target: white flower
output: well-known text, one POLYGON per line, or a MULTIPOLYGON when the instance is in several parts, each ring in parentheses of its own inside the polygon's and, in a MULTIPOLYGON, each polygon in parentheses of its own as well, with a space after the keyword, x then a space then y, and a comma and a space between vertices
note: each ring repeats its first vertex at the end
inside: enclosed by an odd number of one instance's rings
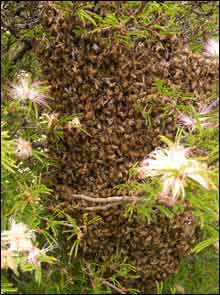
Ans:
POLYGON ((17 237, 10 241, 10 245, 9 248, 11 251, 19 251, 17 252, 22 251, 20 252, 25 251, 29 251, 29 250, 32 246, 32 241, 30 239, 23 237, 19 237, 17 234, 17 237))
POLYGON ((185 172, 185 177, 187 177, 193 180, 198 183, 206 189, 209 190, 214 187, 213 186, 212 183, 211 183, 209 178, 207 176, 207 166, 204 164, 202 164, 195 160, 190 160, 189 158, 187 167, 185 169, 184 174, 185 172))
POLYGON ((24 160, 25 160, 32 156, 32 146, 30 142, 26 141, 21 138, 20 138, 16 140, 17 146, 16 150, 15 151, 16 156, 21 159, 24 160))
POLYGON ((165 172, 174 171, 172 170, 178 171, 185 165, 187 161, 186 155, 190 149, 186 149, 181 146, 177 144, 172 146, 168 149, 157 148, 156 150, 150 153, 149 157, 142 162, 142 168, 144 173, 143 177, 162 176, 165 172))
POLYGON ((184 184, 181 178, 173 176, 166 176, 162 177, 162 183, 163 187, 162 192, 160 195, 161 196, 170 196, 171 194, 171 199, 175 199, 180 195, 182 195, 183 199, 185 197, 184 184))
POLYGON ((19 251, 17 252, 24 251, 28 251, 33 247, 32 242, 35 238, 34 231, 29 229, 28 228, 25 224, 21 223, 16 223, 12 218, 11 223, 11 229, 2 232, 2 239, 3 243, 5 243, 9 245, 9 250, 12 251, 19 251))
POLYGON ((184 188, 187 177, 195 181, 205 188, 207 189, 211 189, 211 183, 207 175, 207 167, 195 160, 186 158, 190 148, 184 148, 177 143, 172 145, 167 149, 163 148, 159 148, 154 151, 150 153, 149 157, 142 162, 141 167, 137 170, 139 178, 143 179, 147 177, 153 177, 157 176, 160 178, 162 185, 162 191, 160 195, 169 196, 173 199, 177 199, 180 197, 185 198, 185 192, 184 188))
POLYGON ((11 83, 10 86, 9 90, 9 94, 12 98, 17 100, 21 102, 24 102, 28 100, 28 99, 33 101, 38 104, 42 105, 46 105, 46 99, 49 97, 44 92, 48 89, 41 86, 44 82, 34 81, 31 83, 29 76, 26 76, 22 75, 17 84, 11 83))
POLYGON ((16 266, 13 260, 13 256, 15 256, 15 253, 8 249, 3 249, 5 250, 1 250, 1 268, 7 268, 5 269, 9 268, 13 270, 16 270, 16 266))
POLYGON ((219 56, 219 41, 214 39, 210 39, 207 43, 205 47, 206 52, 211 55, 215 56, 219 56))

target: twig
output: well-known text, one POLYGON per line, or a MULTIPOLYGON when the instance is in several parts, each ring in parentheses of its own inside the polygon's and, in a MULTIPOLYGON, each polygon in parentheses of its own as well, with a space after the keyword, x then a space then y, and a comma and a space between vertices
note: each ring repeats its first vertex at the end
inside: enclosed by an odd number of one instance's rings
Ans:
POLYGON ((86 267, 88 271, 87 273, 89 276, 90 281, 93 289, 97 288, 96 287, 93 277, 93 275, 90 264, 86 262, 85 263, 86 267))
MULTIPOLYGON (((88 271, 87 273, 89 276, 90 281, 92 285, 93 289, 95 289, 96 285, 94 279, 94 277, 93 272, 92 272, 90 263, 85 262, 86 268, 88 271)), ((106 280, 101 278, 99 278, 103 284, 111 288, 117 292, 117 293, 122 294, 126 294, 125 292, 112 284, 106 280)))
POLYGON ((116 202, 131 201, 137 201, 141 199, 137 197, 121 196, 115 196, 104 198, 95 198, 83 195, 84 194, 72 194, 71 196, 77 199, 80 199, 93 202, 102 203, 116 202))
POLYGON ((109 287, 117 292, 117 293, 122 294, 126 294, 126 292, 125 292, 109 282, 104 279, 102 279, 103 284, 109 287))
POLYGON ((104 206, 96 206, 86 207, 82 208, 84 207, 79 208, 80 210, 87 211, 91 211, 102 210, 106 210, 113 207, 120 205, 120 203, 111 203, 113 204, 109 204, 104 206))

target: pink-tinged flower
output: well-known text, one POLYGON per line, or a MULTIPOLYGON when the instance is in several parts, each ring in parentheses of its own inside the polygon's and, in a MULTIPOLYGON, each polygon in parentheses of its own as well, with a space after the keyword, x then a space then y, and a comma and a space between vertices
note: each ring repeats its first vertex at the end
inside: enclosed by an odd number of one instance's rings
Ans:
POLYGON ((33 248, 32 246, 32 250, 31 248, 27 257, 27 261, 32 264, 36 267, 40 267, 40 262, 41 264, 40 257, 40 256, 45 255, 48 251, 52 250, 53 247, 50 247, 50 246, 46 248, 39 249, 39 248, 34 246, 33 248))
POLYGON ((25 224, 21 223, 16 223, 12 218, 11 223, 11 229, 2 232, 2 241, 3 243, 8 245, 10 251, 15 251, 17 252, 28 251, 28 253, 33 246, 31 241, 35 239, 34 231, 29 229, 28 228, 25 224))
POLYGON ((199 113, 200 115, 207 114, 213 111, 214 108, 218 109, 219 104, 219 100, 214 100, 213 102, 208 105, 200 104, 199 109, 199 113))
POLYGON ((15 99, 21 102, 26 102, 28 99, 40 105, 47 105, 46 101, 48 97, 47 92, 49 87, 45 87, 44 82, 36 81, 31 82, 30 78, 28 77, 22 76, 19 80, 17 84, 13 83, 10 84, 9 91, 8 91, 11 98, 15 99))
POLYGON ((179 111, 178 112, 177 124, 179 124, 179 125, 187 128, 191 131, 194 131, 195 130, 197 125, 197 121, 193 118, 179 111))
POLYGON ((209 190, 213 187, 208 175, 207 171, 207 167, 199 162, 193 159, 188 159, 189 148, 185 148, 176 143, 177 144, 170 145, 168 149, 163 148, 159 148, 149 154, 149 157, 143 161, 140 167, 137 172, 140 179, 143 179, 149 177, 159 177, 162 185, 162 191, 159 196, 169 197, 174 200, 185 197, 185 189, 186 179, 189 178, 200 184, 200 185, 209 190))
POLYGON ((210 39, 207 43, 205 47, 205 51, 209 54, 215 56, 219 56, 219 41, 214 39, 210 39))
MULTIPOLYGON (((199 109, 198 114, 199 115, 198 120, 201 125, 202 128, 218 127, 218 122, 211 122, 212 117, 209 115, 208 114, 218 105, 218 101, 215 101, 208 105, 200 105, 199 109), (206 115, 207 113, 207 116, 203 116, 206 115)), ((191 131, 195 131, 198 123, 196 119, 189 116, 179 111, 178 110, 178 115, 177 122, 179 125, 187 128, 191 131)))
POLYGON ((34 247, 32 248, 31 248, 27 257, 27 261, 37 267, 40 267, 40 263, 39 256, 42 255, 42 250, 38 249, 40 248, 34 247))
POLYGON ((20 159, 25 160, 32 156, 32 147, 31 143, 20 138, 16 140, 17 146, 15 151, 15 155, 20 159))
MULTIPOLYGON (((191 131, 195 131, 197 126, 197 120, 187 115, 180 112, 179 111, 179 115, 177 123, 181 126, 188 128, 191 131)), ((202 128, 218 127, 218 123, 210 122, 208 121, 212 118, 208 117, 201 117, 203 118, 198 118, 198 120, 202 128)))

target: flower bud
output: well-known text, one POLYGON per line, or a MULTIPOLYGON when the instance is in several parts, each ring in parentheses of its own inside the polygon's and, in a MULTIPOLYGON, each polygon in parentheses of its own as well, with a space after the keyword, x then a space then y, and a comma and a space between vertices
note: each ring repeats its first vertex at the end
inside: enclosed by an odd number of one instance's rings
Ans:
POLYGON ((16 141, 17 143, 17 147, 15 151, 16 156, 20 159, 23 160, 25 160, 31 157, 32 155, 32 147, 31 143, 20 138, 16 141))

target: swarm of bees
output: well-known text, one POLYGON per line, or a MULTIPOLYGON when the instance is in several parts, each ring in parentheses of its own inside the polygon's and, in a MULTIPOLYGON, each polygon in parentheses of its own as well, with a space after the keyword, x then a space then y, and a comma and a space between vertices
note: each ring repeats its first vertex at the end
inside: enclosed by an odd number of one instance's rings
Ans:
POLYGON ((136 268, 137 279, 133 280, 122 278, 120 283, 127 288, 136 288, 145 294, 150 294, 155 293, 155 280, 163 281, 171 274, 177 272, 180 260, 188 253, 192 246, 198 238, 198 221, 193 217, 189 208, 183 213, 175 216, 174 219, 169 220, 164 215, 157 211, 151 222, 145 223, 139 222, 138 217, 135 213, 129 221, 123 214, 123 210, 120 207, 116 209, 111 209, 104 213, 100 213, 102 221, 88 228, 81 242, 80 248, 81 256, 85 257, 86 261, 93 261, 94 257, 97 257, 100 264, 108 262, 108 266, 104 276, 111 277, 117 269, 117 265, 112 265, 110 257, 113 257, 119 248, 122 252, 120 260, 132 265, 136 268))
MULTIPOLYGON (((86 28, 75 15, 63 16, 49 4, 42 15, 42 25, 50 37, 49 47, 47 42, 36 42, 35 50, 42 64, 44 74, 51 85, 51 91, 55 99, 51 106, 54 112, 67 115, 81 113, 80 124, 91 136, 75 129, 71 131, 65 128, 62 148, 54 144, 52 133, 48 138, 48 154, 58 162, 58 169, 47 180, 55 191, 58 198, 54 200, 52 206, 59 204, 66 212, 74 213, 75 218, 80 217, 78 208, 84 204, 78 200, 73 202, 69 196, 71 192, 94 195, 94 197, 110 197, 116 194, 114 187, 127 181, 129 168, 161 144, 158 135, 162 134, 173 139, 176 132, 176 107, 177 103, 198 105, 196 99, 182 99, 181 95, 173 98, 158 92, 154 83, 155 79, 165 80, 168 87, 177 87, 184 92, 191 93, 192 97, 204 100, 211 92, 211 81, 215 79, 218 71, 215 63, 200 54, 193 54, 177 37, 168 35, 161 38, 157 35, 152 36, 152 40, 138 40, 132 49, 116 40, 111 32, 100 32, 79 36, 72 30, 80 26, 86 28), (138 103, 141 107, 142 112, 135 107, 138 103), (146 121, 146 113, 151 120, 146 121), (167 105, 171 106, 167 112, 167 105)), ((188 223, 189 233, 185 232, 185 217, 192 214, 187 212, 177 216, 172 222, 157 212, 157 218, 149 225, 139 223, 135 217, 132 222, 128 222, 123 215, 124 209, 119 205, 116 209, 108 210, 103 216, 103 223, 99 226, 94 225, 87 233, 82 242, 82 251, 84 256, 93 258, 96 253, 102 261, 113 254, 118 244, 124 252, 129 262, 136 266, 140 278, 126 283, 150 291, 156 280, 163 280, 170 274, 177 270, 181 257, 189 251, 192 242, 196 240, 196 222, 188 223)), ((115 9, 115 1, 101 1, 90 11, 100 12, 102 16, 115 9)), ((82 1, 73 1, 73 11, 75 3, 79 6, 82 1)))

